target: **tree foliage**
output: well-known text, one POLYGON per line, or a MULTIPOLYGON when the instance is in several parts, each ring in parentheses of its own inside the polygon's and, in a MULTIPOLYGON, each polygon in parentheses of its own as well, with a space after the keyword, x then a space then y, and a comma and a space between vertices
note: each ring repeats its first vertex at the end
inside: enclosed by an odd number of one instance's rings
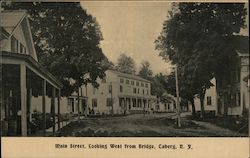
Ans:
POLYGON ((135 69, 135 61, 130 57, 125 54, 121 54, 118 59, 117 65, 115 67, 116 70, 123 73, 131 74, 135 74, 136 70, 135 69))
POLYGON ((23 9, 27 10, 29 15, 32 32, 35 45, 38 55, 39 61, 44 66, 64 84, 62 91, 62 95, 70 95, 74 90, 76 91, 80 86, 89 83, 91 83, 97 87, 96 78, 98 77, 102 78, 105 74, 104 73, 105 67, 102 62, 105 58, 99 43, 102 39, 100 28, 95 18, 86 12, 80 5, 80 3, 44 3, 38 2, 16 3, 12 3, 3 5, 5 9, 10 9, 14 10, 23 9))
POLYGON ((138 75, 146 79, 147 79, 151 80, 153 76, 153 73, 151 69, 150 64, 148 61, 142 61, 141 63, 141 67, 139 71, 138 75))
MULTIPOLYGON (((204 106, 203 102, 206 89, 213 85, 209 82, 212 78, 228 74, 232 68, 236 56, 235 45, 235 34, 239 33, 241 28, 245 27, 246 8, 244 8, 244 4, 236 3, 238 4, 230 3, 181 3, 173 5, 172 10, 169 15, 169 19, 164 22, 162 31, 156 42, 156 49, 160 51, 160 56, 171 61, 173 64, 178 64, 179 78, 180 80, 184 81, 182 88, 186 91, 189 91, 192 95, 196 94, 200 95, 201 102, 201 106, 204 106)), ((204 107, 201 107, 203 113, 204 107)))

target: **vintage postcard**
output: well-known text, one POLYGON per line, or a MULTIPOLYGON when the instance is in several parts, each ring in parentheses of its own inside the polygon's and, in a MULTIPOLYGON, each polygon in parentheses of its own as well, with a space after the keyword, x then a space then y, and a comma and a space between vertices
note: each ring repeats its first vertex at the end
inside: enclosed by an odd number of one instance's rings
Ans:
POLYGON ((78 158, 87 157, 130 157, 223 158, 246 158, 250 157, 249 146, 249 94, 250 90, 249 63, 249 5, 248 1, 113 1, 5 1, 0 1, 0 55, 1 73, 0 77, 1 133, 1 158, 31 158, 74 157, 78 158))

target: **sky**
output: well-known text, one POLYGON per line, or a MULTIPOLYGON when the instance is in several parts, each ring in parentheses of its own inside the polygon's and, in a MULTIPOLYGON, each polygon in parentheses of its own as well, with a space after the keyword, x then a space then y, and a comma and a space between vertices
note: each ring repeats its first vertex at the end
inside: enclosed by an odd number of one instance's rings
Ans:
POLYGON ((170 68, 170 64, 166 63, 159 55, 158 57, 159 52, 155 50, 155 46, 154 42, 160 34, 164 20, 166 20, 168 12, 172 5, 168 2, 124 2, 112 1, 114 2, 107 1, 101 2, 85 1, 80 3, 87 11, 90 14, 95 17, 97 21, 100 25, 102 34, 104 39, 101 43, 102 50, 109 60, 116 64, 119 56, 123 53, 131 57, 135 60, 137 71, 140 67, 140 65, 143 60, 149 61, 154 74, 161 72, 166 72, 170 68))
MULTIPOLYGON (((137 72, 140 67, 140 63, 144 60, 149 61, 154 74, 161 72, 165 72, 169 73, 172 66, 168 63, 167 63, 159 56, 159 52, 155 50, 155 44, 154 42, 160 34, 162 27, 164 21, 167 20, 168 11, 170 11, 171 7, 171 2, 155 1, 144 1, 139 2, 133 1, 125 1, 121 2, 117 1, 100 1, 96 2, 92 1, 85 1, 81 3, 82 7, 86 9, 88 13, 95 17, 97 21, 100 25, 102 34, 104 39, 101 43, 102 50, 109 60, 116 64, 119 56, 123 53, 131 57, 135 60, 136 64, 137 72)), ((248 35, 248 29, 243 29, 240 34, 248 35)), ((247 21, 247 25, 249 26, 248 16, 249 14, 249 8, 248 10, 247 21)))

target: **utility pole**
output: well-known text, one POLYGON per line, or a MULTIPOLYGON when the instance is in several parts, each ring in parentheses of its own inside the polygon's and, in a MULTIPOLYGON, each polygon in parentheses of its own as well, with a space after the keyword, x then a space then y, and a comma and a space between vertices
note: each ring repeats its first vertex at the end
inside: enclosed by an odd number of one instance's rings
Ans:
POLYGON ((178 65, 176 64, 175 68, 175 72, 176 86, 176 101, 177 115, 177 123, 178 127, 181 127, 180 109, 179 95, 179 91, 178 78, 178 72, 177 68, 178 70, 178 65))

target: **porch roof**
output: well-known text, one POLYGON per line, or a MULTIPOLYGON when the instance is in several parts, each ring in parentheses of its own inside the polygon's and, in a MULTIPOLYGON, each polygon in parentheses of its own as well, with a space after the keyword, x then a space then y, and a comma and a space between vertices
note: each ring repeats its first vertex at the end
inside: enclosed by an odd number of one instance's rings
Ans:
MULTIPOLYGON (((30 55, 24 54, 15 53, 3 51, 1 53, 0 51, 0 55, 2 58, 2 64, 9 64, 5 61, 8 60, 8 59, 11 60, 23 61, 29 64, 37 71, 42 75, 41 77, 49 81, 55 85, 57 89, 58 88, 62 88, 63 86, 63 84, 54 76, 49 72, 39 63, 33 58, 30 55)), ((18 64, 18 61, 17 63, 14 64, 18 64)), ((34 73, 36 73, 35 71, 34 73)))
POLYGON ((119 94, 118 97, 121 98, 127 97, 130 98, 137 98, 150 99, 156 99, 156 96, 150 95, 147 96, 143 95, 136 95, 122 94, 123 95, 119 94))

